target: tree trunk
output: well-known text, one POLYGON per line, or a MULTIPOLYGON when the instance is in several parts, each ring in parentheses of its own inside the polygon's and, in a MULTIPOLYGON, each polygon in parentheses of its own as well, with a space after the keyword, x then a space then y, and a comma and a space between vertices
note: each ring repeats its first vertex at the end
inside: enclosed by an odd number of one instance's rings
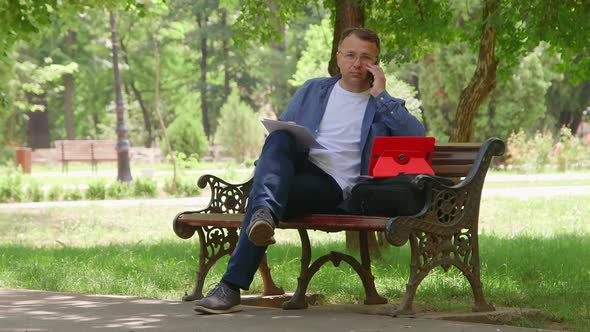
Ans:
POLYGON ((338 44, 342 31, 351 27, 364 27, 365 20, 364 9, 361 1, 357 0, 337 0, 335 3, 335 23, 332 47, 331 59, 330 60, 328 70, 331 76, 338 74, 339 72, 336 61, 336 53, 338 50, 338 44))
POLYGON ((177 185, 177 171, 175 155, 170 143, 163 117, 160 110, 160 71, 161 67, 160 62, 160 54, 156 34, 156 32, 152 32, 152 40, 154 48, 154 55, 156 68, 155 87, 155 107, 156 113, 158 117, 160 125, 165 141, 166 146, 170 157, 170 160, 173 166, 173 171, 172 188, 175 194, 178 192, 177 185))
MULTIPOLYGON (((133 75, 132 74, 129 81, 129 85, 134 96, 139 103, 143 118, 144 122, 144 128, 147 133, 146 140, 144 141, 144 145, 146 148, 150 148, 153 140, 152 126, 149 114, 141 93, 136 87, 135 82, 133 75)), ((129 60, 127 50, 122 40, 120 43, 123 54, 123 58, 127 66, 131 69, 130 61, 129 60)))
POLYGON ((132 179, 129 162, 129 142, 127 139, 127 129, 124 120, 124 113, 125 109, 122 95, 120 73, 119 73, 117 44, 118 44, 116 25, 116 18, 113 12, 111 10, 110 15, 111 38, 112 44, 112 52, 113 68, 115 91, 116 116, 117 122, 116 126, 117 142, 116 146, 118 170, 117 180, 123 182, 130 183, 132 179))
POLYGON ((73 108, 74 82, 74 78, 72 74, 63 74, 64 94, 64 114, 66 129, 67 140, 75 140, 75 132, 73 120, 73 108))
MULTIPOLYGON (((203 127, 206 135, 209 140, 212 140, 211 134, 212 136, 209 118, 207 96, 207 39, 204 33, 200 33, 200 45, 201 53, 200 68, 201 72, 200 75, 200 79, 201 107, 203 127)), ((207 20, 207 16, 204 17, 203 12, 197 12, 196 17, 199 28, 202 29, 206 26, 207 20)))
POLYGON ((47 101, 44 94, 39 95, 28 93, 27 97, 29 104, 42 106, 44 110, 42 111, 26 112, 29 118, 28 123, 28 144, 32 149, 45 148, 50 148, 49 122, 48 118, 47 101))
MULTIPOLYGON (((416 99, 420 100, 421 99, 420 88, 420 80, 418 75, 416 71, 415 73, 411 75, 410 80, 410 85, 413 86, 416 92, 416 99)), ((428 132, 429 128, 428 123, 428 115, 422 107, 420 107, 420 109, 422 116, 422 123, 424 127, 426 132, 428 132)))
MULTIPOLYGON (((75 133, 73 117, 73 107, 74 85, 74 76, 71 74, 66 74, 63 76, 64 90, 64 116, 65 120, 66 128, 67 139, 71 140, 75 140, 75 133)), ((68 29, 65 39, 65 44, 66 52, 68 52, 70 48, 76 41, 76 32, 68 29)))
MULTIPOLYGON (((279 30, 279 34, 281 35, 280 42, 271 39, 271 47, 274 51, 269 64, 273 71, 277 73, 281 71, 284 64, 284 58, 275 56, 274 54, 280 54, 284 53, 286 48, 285 43, 285 25, 281 23, 279 14, 280 10, 280 2, 276 1, 270 1, 269 6, 271 13, 270 21, 275 23, 279 30)), ((269 99, 272 112, 278 117, 283 110, 281 108, 276 101, 282 99, 281 96, 288 98, 286 95, 288 88, 286 80, 282 79, 280 75, 273 75, 270 80, 269 99)))
MULTIPOLYGON (((226 99, 231 94, 230 86, 230 82, 229 59, 229 38, 224 35, 222 42, 222 48, 224 63, 224 92, 226 99)), ((227 11, 224 7, 220 10, 221 12, 221 23, 222 27, 227 29, 227 11)))
POLYGON ((462 91, 457 109, 455 122, 450 139, 451 142, 469 142, 473 140, 474 124, 474 119, 483 101, 496 86, 496 75, 497 61, 495 57, 496 30, 492 22, 498 6, 498 0, 485 0, 484 4, 482 20, 483 24, 481 32, 480 45, 478 62, 473 76, 467 87, 462 91))

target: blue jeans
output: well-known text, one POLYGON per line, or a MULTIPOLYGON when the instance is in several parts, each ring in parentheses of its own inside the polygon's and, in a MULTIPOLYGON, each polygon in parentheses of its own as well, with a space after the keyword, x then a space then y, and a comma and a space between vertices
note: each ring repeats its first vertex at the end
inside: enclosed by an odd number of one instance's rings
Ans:
POLYGON ((298 150, 292 135, 284 131, 274 131, 267 138, 256 165, 253 182, 240 232, 237 246, 230 258, 223 280, 247 290, 251 283, 267 248, 255 246, 248 238, 245 230, 249 223, 253 209, 260 207, 268 207, 273 215, 275 224, 282 220, 310 213, 337 213, 337 207, 342 201, 342 190, 334 179, 312 163, 307 158, 307 154, 298 150))

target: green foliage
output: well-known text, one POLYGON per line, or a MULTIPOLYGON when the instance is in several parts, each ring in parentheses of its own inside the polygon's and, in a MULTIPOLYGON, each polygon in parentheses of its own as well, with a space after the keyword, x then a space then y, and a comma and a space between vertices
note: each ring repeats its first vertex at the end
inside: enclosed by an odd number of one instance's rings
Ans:
POLYGON ((63 199, 66 201, 75 201, 82 200, 84 195, 83 196, 83 192, 80 189, 76 188, 71 188, 69 189, 65 189, 63 199))
POLYGON ((511 1, 501 1, 497 17, 494 22, 499 32, 497 37, 498 55, 508 66, 511 64, 516 65, 520 57, 524 55, 527 50, 535 47, 544 41, 548 43, 552 52, 560 54, 563 62, 559 67, 561 72, 570 72, 573 83, 580 83, 583 79, 587 79, 590 72, 590 60, 588 56, 588 42, 590 35, 590 7, 586 2, 577 0, 561 1, 543 0, 531 2, 513 0, 511 1))
POLYGON ((0 175, 0 202, 19 202, 23 200, 24 194, 22 184, 22 176, 20 172, 13 169, 9 169, 7 173, 0 175))
POLYGON ((151 179, 146 177, 137 177, 132 183, 131 190, 133 197, 140 197, 153 198, 157 196, 158 192, 157 187, 157 183, 151 179))
MULTIPOLYGON (((178 168, 183 169, 196 169, 200 163, 199 158, 194 154, 192 154, 188 156, 181 152, 175 152, 175 160, 178 168)), ((167 159, 170 159, 170 156, 167 156, 167 159)))
MULTIPOLYGON (((260 0, 234 1, 160 1, 108 0, 90 1, 21 0, 0 2, 0 47, 6 56, 0 69, 0 131, 4 132, 0 145, 6 141, 25 142, 28 124, 26 111, 45 108, 27 99, 27 93, 45 92, 50 133, 53 139, 65 138, 64 86, 61 81, 64 73, 74 77, 73 120, 76 138, 113 138, 116 124, 112 86, 112 71, 107 10, 124 8, 128 11, 117 11, 121 69, 129 140, 133 146, 148 145, 163 139, 155 117, 154 83, 155 69, 152 32, 157 40, 161 55, 161 107, 166 125, 187 114, 202 125, 201 102, 208 106, 212 139, 219 121, 221 107, 227 96, 226 83, 236 81, 241 100, 265 117, 281 114, 297 86, 307 78, 325 76, 333 34, 330 22, 334 20, 335 1, 288 0, 275 4, 260 0), (207 59, 202 59, 200 39, 207 37, 207 59), (197 23, 197 14, 206 17, 206 22, 197 23)), ((374 29, 382 36, 382 64, 387 67, 389 60, 434 59, 434 66, 419 62, 419 93, 426 122, 437 139, 444 140, 454 126, 455 111, 460 93, 472 75, 483 24, 493 25, 497 30, 496 57, 499 61, 497 88, 489 103, 483 105, 476 120, 476 140, 492 135, 504 137, 519 127, 537 130, 549 127, 548 121, 557 121, 560 110, 575 112, 588 104, 588 87, 568 92, 570 82, 578 83, 590 73, 590 58, 587 44, 590 28, 590 8, 578 0, 564 1, 542 0, 532 2, 512 0, 500 1, 498 11, 486 22, 481 19, 482 5, 491 0, 443 1, 374 0, 362 1, 367 27, 374 29), (543 91, 551 76, 558 94, 547 97, 551 117, 547 117, 541 107, 543 91), (554 76, 556 71, 567 72, 565 89, 557 88, 561 83, 554 76), (547 43, 545 54, 535 58, 531 53, 543 41, 547 43), (562 62, 551 63, 558 55, 562 62)), ((393 95, 410 100, 396 90, 391 90, 393 95)), ((1 156, 10 157, 11 152, 0 152, 1 156)), ((173 148, 188 155, 194 152, 173 148)))
MULTIPOLYGON (((170 124, 167 129, 169 139, 173 151, 180 152, 187 156, 196 155, 197 158, 204 156, 208 149, 208 143, 201 122, 197 120, 194 115, 182 114, 176 118, 170 124)), ((162 145, 162 150, 167 154, 164 143, 162 145)))
POLYGON ((268 1, 262 0, 246 0, 241 2, 241 7, 239 11, 239 15, 233 27, 236 32, 234 39, 234 43, 241 47, 248 46, 247 41, 260 41, 264 43, 278 42, 282 41, 281 27, 289 23, 296 18, 300 18, 305 15, 304 8, 310 3, 314 6, 319 6, 320 1, 316 0, 297 0, 281 1, 280 6, 273 6, 268 1))
POLYGON ((26 190, 25 194, 28 200, 32 201, 33 202, 39 202, 44 200, 44 191, 40 184, 36 181, 32 181, 26 188, 26 190))
MULTIPOLYGON (((561 77, 555 70, 556 58, 549 55, 544 45, 540 45, 523 58, 518 66, 514 67, 511 78, 505 81, 499 81, 489 100, 483 103, 475 120, 475 141, 482 141, 490 137, 499 137, 505 140, 512 131, 516 131, 520 128, 530 128, 531 132, 545 128, 551 124, 551 119, 545 116, 547 110, 544 98, 538 97, 545 95, 552 83, 561 77)), ((439 45, 434 54, 426 57, 414 64, 403 65, 393 71, 407 81, 418 81, 419 90, 425 121, 428 126, 428 134, 434 136, 440 141, 446 141, 450 136, 461 94, 475 67, 475 54, 469 50, 463 41, 446 45, 439 45)))
POLYGON ((192 178, 180 177, 176 177, 176 187, 177 191, 174 193, 173 183, 173 179, 170 177, 165 179, 165 182, 163 188, 164 192, 172 196, 179 197, 193 197, 198 196, 202 193, 202 189, 198 187, 196 180, 192 178))
POLYGON ((291 86, 298 87, 302 86, 304 82, 312 78, 329 76, 328 65, 331 55, 331 49, 326 46, 330 44, 332 37, 332 27, 329 19, 323 19, 320 24, 311 24, 305 34, 304 40, 305 46, 299 59, 296 71, 292 77, 288 82, 291 86))
POLYGON ((590 146, 585 144, 580 138, 573 136, 571 130, 568 128, 561 128, 559 135, 559 140, 555 145, 550 158, 553 164, 556 164, 559 171, 564 172, 570 170, 584 168, 590 166, 590 154, 589 156, 590 146))
POLYGON ((130 185, 124 182, 118 181, 114 181, 107 186, 106 191, 106 198, 111 199, 120 199, 131 196, 130 195, 130 185))
POLYGON ((5 51, 11 48, 16 41, 23 40, 27 40, 36 34, 50 26, 52 16, 55 12, 59 12, 65 15, 72 16, 82 13, 90 7, 97 8, 107 7, 113 9, 119 7, 134 11, 142 16, 146 8, 144 4, 135 0, 91 0, 73 1, 39 0, 20 0, 16 1, 0 1, 0 13, 2 13, 0 24, 0 50, 5 51))
POLYGON ((399 79, 397 77, 385 70, 385 72, 387 79, 386 86, 386 90, 392 95, 398 98, 405 100, 405 106, 409 112, 416 116, 418 120, 422 121, 423 117, 421 107, 421 101, 416 98, 417 92, 414 87, 399 79))
POLYGON ((6 145, 0 145, 0 160, 2 160, 5 165, 0 165, 0 166, 4 166, 13 165, 15 160, 15 148, 14 146, 6 145))
POLYGON ((64 190, 62 186, 60 185, 52 185, 54 186, 50 186, 46 196, 48 201, 60 201, 64 195, 64 190))
POLYGON ((262 146, 264 135, 264 130, 252 108, 241 101, 236 89, 234 88, 227 101, 223 106, 221 110, 221 117, 219 121, 216 140, 224 149, 229 156, 240 162, 246 159, 254 157, 258 155, 262 146))
POLYGON ((470 52, 465 42, 459 42, 448 45, 438 45, 433 54, 425 57, 415 65, 405 66, 406 73, 401 74, 408 81, 412 81, 412 77, 416 77, 419 85, 420 97, 429 135, 435 136, 440 141, 445 141, 449 138, 460 96, 465 84, 469 80, 474 68, 474 54, 470 52))
POLYGON ((543 129, 551 124, 546 119, 547 108, 544 98, 539 98, 546 94, 553 81, 559 80, 563 77, 556 72, 555 66, 558 61, 556 57, 549 55, 545 44, 541 44, 521 59, 519 64, 512 71, 512 76, 508 80, 499 82, 497 88, 493 91, 489 100, 483 104, 477 116, 475 125, 476 141, 482 141, 489 137, 495 136, 504 139, 512 132, 521 128, 527 128, 530 132, 543 129))
POLYGON ((106 197, 107 190, 105 186, 105 182, 102 180, 96 180, 90 183, 89 184, 87 189, 85 192, 85 198, 89 200, 104 200, 106 197))
POLYGON ((369 7, 365 9, 366 15, 366 26, 381 34, 381 58, 385 64, 393 59, 397 62, 406 62, 412 59, 416 60, 431 52, 435 42, 444 44, 454 41, 459 33, 459 29, 453 23, 456 19, 457 9, 448 1, 432 1, 416 2, 404 0, 377 0, 369 2, 369 7))

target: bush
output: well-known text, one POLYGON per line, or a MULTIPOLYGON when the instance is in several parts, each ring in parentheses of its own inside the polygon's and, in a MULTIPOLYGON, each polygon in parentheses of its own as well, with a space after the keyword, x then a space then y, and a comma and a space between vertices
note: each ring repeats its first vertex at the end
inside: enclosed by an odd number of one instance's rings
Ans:
MULTIPOLYGON (((179 116, 168 126, 167 131, 172 150, 177 152, 181 152, 188 156, 195 155, 199 158, 205 155, 208 150, 208 142, 203 129, 201 122, 198 121, 197 117, 188 114, 184 114, 179 116)), ((168 155, 168 153, 165 142, 162 142, 162 150, 165 155, 168 155)))
POLYGON ((83 198, 83 194, 80 189, 74 188, 75 189, 70 189, 66 190, 64 196, 64 200, 69 201, 77 201, 82 199, 83 198))
POLYGON ((23 200, 22 178, 20 172, 10 168, 6 175, 0 176, 0 202, 19 202, 23 200))
POLYGON ((241 101, 235 87, 228 99, 221 109, 221 113, 216 134, 216 140, 223 148, 228 155, 239 162, 257 157, 263 144, 265 131, 254 111, 246 104, 241 101))
POLYGON ((585 145, 581 139, 573 136, 569 128, 562 128, 560 131, 559 142, 556 143, 550 156, 552 163, 556 165, 558 170, 564 172, 568 170, 582 168, 590 164, 590 157, 588 154, 589 147, 585 145))
POLYGON ((590 154, 587 153, 589 147, 584 144, 581 139, 573 136, 568 128, 562 128, 556 142, 552 133, 547 131, 543 132, 536 132, 532 137, 528 137, 522 130, 516 133, 511 134, 507 141, 507 163, 509 168, 514 168, 520 171, 529 172, 536 172, 545 170, 547 166, 560 171, 565 171, 571 169, 587 167, 590 163, 590 154))
POLYGON ((88 188, 85 193, 85 195, 86 199, 91 200, 104 200, 106 197, 106 191, 105 182, 102 180, 96 180, 98 181, 91 182, 88 187, 88 188))
POLYGON ((177 177, 176 181, 177 191, 175 193, 172 184, 174 179, 166 177, 163 189, 165 193, 171 196, 180 197, 192 197, 200 195, 202 189, 198 187, 196 180, 192 179, 188 179, 180 177, 177 177))
POLYGON ((157 196, 157 183, 150 179, 146 178, 139 177, 134 180, 132 184, 132 193, 134 197, 147 197, 152 198, 157 196))
POLYGON ((508 152, 507 161, 508 164, 522 171, 529 172, 534 172, 543 171, 549 163, 549 155, 553 147, 553 135, 548 131, 542 133, 537 131, 532 138, 527 137, 527 135, 521 129, 519 132, 510 134, 506 144, 508 152))
POLYGON ((42 188, 39 183, 35 182, 33 182, 27 187, 26 191, 26 195, 27 199, 33 202, 39 202, 44 200, 44 192, 42 188))
POLYGON ((64 195, 62 186, 58 185, 55 185, 50 187, 47 193, 47 200, 52 201, 57 201, 61 200, 64 195))
POLYGON ((3 162, 4 166, 10 166, 14 165, 15 161, 15 147, 10 145, 0 145, 0 158, 3 162))
POLYGON ((130 195, 130 185, 126 183, 120 181, 116 181, 112 183, 107 186, 106 191, 106 197, 110 199, 119 199, 127 197, 131 196, 130 195))
POLYGON ((177 167, 181 169, 194 169, 198 167, 200 162, 198 158, 195 154, 188 156, 182 152, 175 152, 175 158, 177 167))

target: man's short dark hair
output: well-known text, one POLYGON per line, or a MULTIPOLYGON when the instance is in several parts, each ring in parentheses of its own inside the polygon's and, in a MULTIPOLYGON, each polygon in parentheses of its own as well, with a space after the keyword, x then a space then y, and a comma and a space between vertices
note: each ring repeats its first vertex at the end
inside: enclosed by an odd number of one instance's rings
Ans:
POLYGON ((340 38, 338 45, 340 45, 344 39, 351 35, 355 35, 357 37, 362 40, 371 42, 375 44, 380 53, 380 40, 378 35, 373 31, 365 28, 353 27, 352 28, 348 28, 343 31, 340 38))

